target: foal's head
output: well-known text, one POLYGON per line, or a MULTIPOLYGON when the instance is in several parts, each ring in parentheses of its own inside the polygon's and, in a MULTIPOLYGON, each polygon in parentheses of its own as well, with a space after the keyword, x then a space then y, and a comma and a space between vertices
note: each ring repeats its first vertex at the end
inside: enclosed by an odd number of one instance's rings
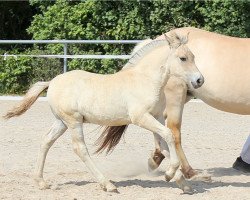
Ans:
POLYGON ((188 34, 186 37, 180 38, 175 32, 171 32, 169 36, 165 35, 165 38, 169 44, 170 49, 170 53, 169 55, 167 64, 169 68, 170 75, 176 76, 184 80, 190 88, 191 87, 197 88, 199 87, 204 83, 204 79, 202 75, 198 69, 194 61, 194 56, 192 52, 189 49, 186 44, 188 41, 188 34))

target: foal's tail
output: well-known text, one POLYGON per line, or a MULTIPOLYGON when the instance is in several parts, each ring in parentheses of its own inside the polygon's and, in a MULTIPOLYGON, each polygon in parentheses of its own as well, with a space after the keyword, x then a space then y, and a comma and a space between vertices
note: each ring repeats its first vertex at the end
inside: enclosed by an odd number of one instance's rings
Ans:
POLYGON ((51 82, 37 82, 32 86, 26 94, 24 98, 18 105, 7 112, 3 117, 6 119, 12 118, 12 117, 21 115, 22 114, 28 110, 31 106, 37 99, 40 94, 46 89, 49 87, 49 83, 51 82))
POLYGON ((128 125, 124 125, 120 126, 106 126, 104 130, 100 136, 97 140, 95 144, 99 146, 95 153, 103 152, 106 148, 107 150, 107 154, 115 148, 115 147, 119 142, 121 138, 121 137, 126 130, 126 129, 128 125))

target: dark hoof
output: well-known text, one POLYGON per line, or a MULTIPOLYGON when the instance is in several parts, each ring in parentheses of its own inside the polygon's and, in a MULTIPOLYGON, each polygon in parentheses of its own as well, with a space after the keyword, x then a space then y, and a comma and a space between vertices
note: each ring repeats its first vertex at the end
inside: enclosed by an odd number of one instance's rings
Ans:
POLYGON ((185 169, 181 169, 182 172, 185 178, 189 179, 197 175, 199 173, 197 171, 190 167, 191 168, 185 169))
POLYGON ((171 177, 170 176, 165 174, 165 180, 168 182, 173 178, 171 177))
POLYGON ((151 172, 158 168, 160 166, 158 165, 157 164, 153 159, 154 158, 149 158, 148 161, 148 171, 151 172))

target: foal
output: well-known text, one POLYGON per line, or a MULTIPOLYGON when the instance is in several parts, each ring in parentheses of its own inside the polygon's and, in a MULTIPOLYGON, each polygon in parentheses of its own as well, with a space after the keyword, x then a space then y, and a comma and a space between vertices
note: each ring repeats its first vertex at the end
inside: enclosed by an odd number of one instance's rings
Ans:
POLYGON ((95 74, 80 70, 73 71, 62 74, 56 77, 49 82, 38 82, 29 90, 21 103, 6 114, 4 118, 9 118, 23 114, 36 100, 41 92, 48 88, 47 95, 49 104, 56 119, 49 132, 44 136, 39 155, 35 175, 35 179, 41 189, 49 188, 43 178, 43 172, 45 160, 49 149, 58 138, 69 128, 72 134, 73 149, 90 170, 105 191, 117 191, 117 189, 97 168, 91 159, 84 141, 83 128, 83 123, 93 123, 108 126, 123 126, 131 123, 159 134, 168 143, 170 154, 170 165, 165 174, 166 179, 170 180, 174 176, 176 171, 179 166, 179 160, 176 154, 175 146, 173 138, 165 126, 158 121, 162 116, 162 109, 165 104, 164 87, 170 76, 170 74, 174 74, 180 77, 188 83, 190 82, 197 87, 202 84, 203 79, 194 62, 193 55, 184 42, 180 45, 181 40, 174 32, 171 36, 166 36, 164 40, 153 41, 146 45, 141 49, 128 61, 136 66, 110 75, 105 75, 95 74), (161 58, 155 59, 156 56, 161 58))

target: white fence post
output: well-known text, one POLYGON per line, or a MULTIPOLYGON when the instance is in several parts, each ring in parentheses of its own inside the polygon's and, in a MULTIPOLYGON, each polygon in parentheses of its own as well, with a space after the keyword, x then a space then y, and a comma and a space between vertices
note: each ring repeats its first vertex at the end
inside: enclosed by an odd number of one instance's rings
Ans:
POLYGON ((66 58, 67 54, 67 43, 64 43, 64 57, 65 55, 64 60, 64 64, 63 71, 64 73, 67 72, 67 56, 66 58))

